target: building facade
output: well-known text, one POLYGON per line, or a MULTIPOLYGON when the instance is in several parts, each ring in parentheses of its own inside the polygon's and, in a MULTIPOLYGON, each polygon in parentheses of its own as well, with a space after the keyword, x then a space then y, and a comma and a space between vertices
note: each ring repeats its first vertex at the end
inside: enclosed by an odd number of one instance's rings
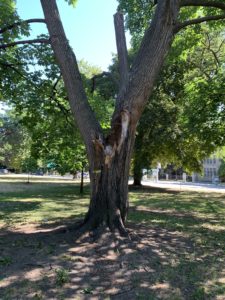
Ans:
POLYGON ((216 177, 217 179, 218 175, 218 171, 221 164, 221 159, 216 157, 210 157, 212 158, 207 158, 203 160, 203 174, 193 173, 193 181, 198 181, 213 182, 216 177))

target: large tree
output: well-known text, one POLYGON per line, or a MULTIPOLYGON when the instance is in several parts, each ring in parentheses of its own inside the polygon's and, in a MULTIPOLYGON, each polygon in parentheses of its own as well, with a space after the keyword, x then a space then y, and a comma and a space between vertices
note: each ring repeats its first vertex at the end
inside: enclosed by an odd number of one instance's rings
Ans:
MULTIPOLYGON (((75 56, 67 40, 56 4, 56 0, 41 0, 45 18, 42 22, 46 23, 49 34, 49 39, 43 38, 32 42, 46 43, 50 42, 57 62, 60 68, 69 100, 72 112, 78 126, 86 147, 89 162, 91 185, 91 198, 88 212, 80 231, 106 226, 112 230, 117 229, 122 233, 126 233, 125 225, 128 207, 128 178, 129 168, 135 137, 136 127, 149 97, 152 93, 155 82, 175 36, 188 25, 197 24, 207 21, 216 21, 225 19, 225 5, 223 0, 171 0, 143 1, 143 4, 147 4, 146 11, 149 15, 148 25, 138 51, 132 65, 128 65, 127 53, 122 14, 119 12, 115 14, 115 24, 118 54, 120 81, 114 111, 112 117, 110 130, 106 133, 97 119, 89 102, 75 56), (201 7, 199 14, 193 11, 192 7, 201 7)), ((122 1, 133 6, 133 1, 122 1)), ((5 49, 7 45, 0 46, 5 49)), ((15 41, 12 45, 16 45, 15 41)))

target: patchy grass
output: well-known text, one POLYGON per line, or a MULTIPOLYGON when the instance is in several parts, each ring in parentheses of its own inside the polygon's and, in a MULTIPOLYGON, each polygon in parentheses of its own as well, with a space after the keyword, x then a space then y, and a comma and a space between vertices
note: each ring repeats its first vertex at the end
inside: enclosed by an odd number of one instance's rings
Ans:
POLYGON ((169 230, 181 232, 186 236, 192 237, 196 243, 200 242, 201 243, 209 244, 216 247, 225 246, 224 240, 225 218, 225 194, 194 192, 176 192, 157 189, 151 189, 147 188, 145 189, 133 191, 130 196, 131 198, 131 207, 129 215, 129 220, 136 223, 147 224, 169 230))
POLYGON ((56 274, 56 285, 60 287, 62 287, 64 284, 69 282, 69 274, 68 270, 61 268, 63 269, 59 269, 55 270, 56 274))
POLYGON ((29 184, 26 184, 23 179, 16 177, 11 183, 5 181, 8 179, 0 180, 0 226, 12 226, 21 225, 29 223, 48 224, 70 218, 74 220, 74 219, 83 217, 87 207, 89 196, 88 188, 86 188, 86 192, 81 197, 79 193, 79 184, 71 181, 55 180, 51 182, 42 178, 33 182, 29 184))
POLYGON ((90 297, 97 299, 166 299, 221 300, 225 299, 225 218, 225 195, 220 193, 210 193, 186 191, 182 192, 162 189, 144 188, 139 190, 131 189, 130 194, 130 210, 127 227, 131 232, 131 240, 120 238, 116 241, 108 232, 98 241, 88 235, 78 240, 74 240, 75 232, 54 232, 55 228, 84 216, 88 203, 89 191, 88 186, 85 187, 86 193, 81 197, 79 193, 79 184, 69 181, 46 181, 42 179, 34 181, 30 184, 26 184, 17 178, 10 182, 0 179, 0 264, 0 299, 86 299, 90 297), (46 228, 50 228, 49 232, 41 232, 46 228))
POLYGON ((10 257, 0 257, 0 266, 9 266, 12 262, 12 258, 10 257))
MULTIPOLYGON (((157 232, 163 231, 165 235, 164 239, 160 238, 161 242, 156 249, 165 259, 164 268, 159 268, 156 276, 159 281, 167 282, 171 286, 177 286, 187 290, 188 294, 187 298, 184 297, 178 293, 177 298, 171 295, 168 299, 225 299, 225 195, 218 193, 186 192, 180 192, 168 190, 144 188, 140 190, 134 190, 131 194, 131 204, 129 220, 138 224, 154 228, 156 233, 155 240, 160 237, 157 232), (177 245, 182 242, 182 238, 185 238, 187 242, 180 250, 176 252, 172 245, 175 241, 177 245), (169 241, 166 233, 170 232, 174 238, 169 241)), ((152 260, 151 264, 162 264, 156 256, 156 261, 152 260)))

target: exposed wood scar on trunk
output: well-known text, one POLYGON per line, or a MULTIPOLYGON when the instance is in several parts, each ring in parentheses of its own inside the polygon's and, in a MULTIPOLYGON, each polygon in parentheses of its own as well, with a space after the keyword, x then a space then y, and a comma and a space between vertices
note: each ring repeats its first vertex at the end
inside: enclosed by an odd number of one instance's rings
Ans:
POLYGON ((130 121, 130 113, 128 110, 124 109, 120 111, 120 113, 114 119, 112 125, 111 131, 108 135, 104 140, 102 138, 98 137, 94 138, 93 141, 95 145, 96 150, 98 153, 103 151, 105 159, 104 161, 105 165, 110 166, 111 161, 113 157, 114 157, 116 152, 119 153, 124 142, 127 136, 128 129, 130 121))
POLYGON ((127 136, 128 129, 130 118, 130 114, 127 110, 123 110, 121 113, 121 118, 122 122, 121 123, 122 127, 121 130, 121 134, 119 142, 117 147, 117 151, 120 152, 121 147, 127 136))
POLYGON ((127 136, 128 129, 130 120, 130 112, 125 109, 124 108, 114 120, 112 124, 112 128, 110 133, 106 138, 104 151, 105 155, 105 163, 108 167, 110 164, 112 159, 115 155, 116 151, 119 153, 124 142, 127 136))

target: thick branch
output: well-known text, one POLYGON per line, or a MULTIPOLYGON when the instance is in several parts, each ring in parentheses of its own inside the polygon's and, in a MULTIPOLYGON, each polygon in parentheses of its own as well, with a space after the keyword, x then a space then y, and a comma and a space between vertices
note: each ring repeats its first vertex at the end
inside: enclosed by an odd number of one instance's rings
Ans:
POLYGON ((117 96, 122 98, 128 110, 132 112, 131 117, 133 124, 136 124, 151 93, 156 79, 159 73, 165 57, 169 49, 174 36, 174 27, 176 23, 179 10, 179 0, 158 0, 154 16, 149 28, 146 31, 140 47, 131 69, 126 89, 124 93, 121 93, 117 96))
POLYGON ((116 40, 118 56, 119 67, 120 81, 120 89, 124 88, 128 79, 129 68, 128 61, 128 55, 127 50, 125 33, 124 24, 124 20, 123 15, 121 12, 117 12, 114 16, 114 24, 115 28, 116 40))
POLYGON ((66 36, 64 30, 57 7, 56 0, 41 0, 42 7, 44 12, 45 18, 50 36, 51 42, 52 47, 57 61, 60 68, 65 85, 66 91, 67 91, 71 109, 86 145, 88 152, 90 158, 93 153, 93 143, 92 141, 95 136, 102 135, 102 131, 100 125, 97 120, 88 102, 87 98, 82 81, 77 62, 76 58, 69 44, 66 36))
POLYGON ((0 45, 0 49, 7 49, 5 48, 13 47, 17 45, 29 44, 42 43, 49 44, 50 42, 50 40, 48 39, 34 39, 32 40, 27 40, 12 42, 13 43, 2 44, 0 45))
POLYGON ((23 24, 36 23, 46 23, 45 19, 42 19, 38 18, 36 19, 29 19, 18 22, 16 22, 7 26, 6 26, 1 29, 0 30, 0 34, 4 33, 5 32, 14 28, 23 24))
POLYGON ((208 21, 213 21, 225 19, 225 14, 221 14, 223 15, 209 16, 208 16, 200 18, 189 20, 186 21, 182 23, 178 23, 176 27, 175 26, 175 30, 174 32, 176 33, 182 29, 190 25, 193 25, 202 23, 208 21))
POLYGON ((225 10, 225 5, 224 0, 222 4, 222 1, 205 0, 183 0, 181 1, 181 5, 182 7, 189 6, 196 6, 213 7, 218 8, 224 10, 225 10))

